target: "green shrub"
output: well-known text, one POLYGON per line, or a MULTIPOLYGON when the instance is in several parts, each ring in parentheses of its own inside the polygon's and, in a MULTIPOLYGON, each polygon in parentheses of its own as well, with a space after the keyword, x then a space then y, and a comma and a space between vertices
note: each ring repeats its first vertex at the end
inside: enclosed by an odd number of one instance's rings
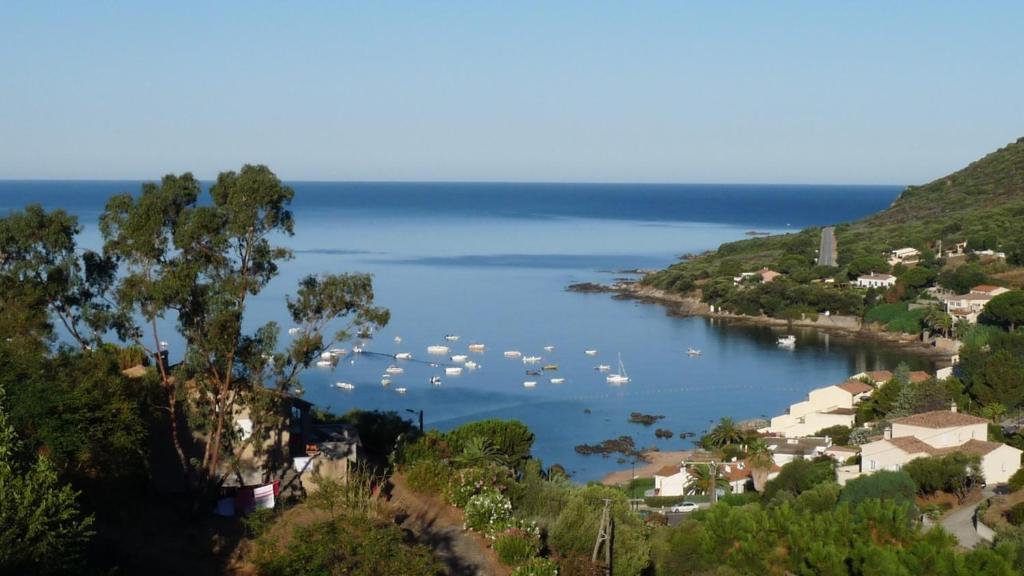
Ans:
POLYGON ((1020 468, 1009 478, 1008 483, 1011 493, 1021 489, 1024 485, 1024 468, 1020 468))
POLYGON ((435 495, 441 494, 448 487, 451 470, 449 465, 438 460, 424 459, 416 462, 406 468, 406 477, 409 485, 413 490, 424 494, 435 495))
POLYGON ((741 506, 759 501, 760 496, 757 492, 749 491, 748 492, 727 494, 720 498, 719 498, 718 502, 733 506, 741 506))
POLYGON ((511 576, 558 576, 559 573, 557 564, 551 560, 537 557, 539 558, 533 558, 513 571, 511 576))
POLYGON ((464 508, 471 497, 485 490, 494 489, 504 493, 514 481, 509 473, 508 469, 492 465, 457 470, 452 473, 445 489, 445 497, 449 503, 460 508, 464 508))
POLYGON ((273 523, 276 517, 276 510, 273 508, 263 508, 255 510, 240 520, 247 534, 251 538, 257 538, 266 532, 273 523))
POLYGON ((540 549, 539 540, 535 535, 516 529, 512 529, 498 534, 494 539, 493 547, 501 562, 509 566, 517 566, 536 556, 540 549))
POLYGON ((1016 504, 1005 513, 1007 521, 1014 526, 1019 526, 1024 525, 1024 502, 1016 504))
POLYGON ((495 531, 506 528, 512 519, 512 508, 510 500, 504 495, 494 490, 486 490, 469 498, 465 508, 465 527, 491 536, 495 531))

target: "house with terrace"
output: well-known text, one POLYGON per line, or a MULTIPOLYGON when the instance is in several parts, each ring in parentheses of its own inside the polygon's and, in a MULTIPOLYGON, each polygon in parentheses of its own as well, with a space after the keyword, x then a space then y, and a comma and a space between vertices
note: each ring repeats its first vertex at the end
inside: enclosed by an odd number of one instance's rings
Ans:
POLYGON ((809 436, 822 429, 838 425, 853 427, 856 414, 856 405, 875 391, 873 386, 861 381, 851 380, 840 384, 832 385, 810 391, 806 400, 791 405, 786 413, 772 418, 768 427, 759 431, 763 433, 790 438, 809 436))
POLYGON ((856 286, 863 288, 888 288, 894 286, 897 279, 895 276, 888 274, 883 274, 871 273, 871 274, 859 276, 855 282, 856 286))

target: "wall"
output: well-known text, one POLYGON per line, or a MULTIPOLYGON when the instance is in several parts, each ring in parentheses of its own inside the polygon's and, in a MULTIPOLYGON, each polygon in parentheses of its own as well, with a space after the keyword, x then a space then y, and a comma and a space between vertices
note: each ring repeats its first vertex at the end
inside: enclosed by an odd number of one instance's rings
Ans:
POLYGON ((987 484, 1002 483, 1007 482, 1012 474, 1020 468, 1021 451, 1010 446, 1004 445, 983 456, 981 464, 982 470, 987 484))
POLYGON ((987 440, 987 425, 982 423, 946 428, 931 428, 895 423, 892 426, 892 433, 893 437, 913 436, 930 445, 938 448, 958 446, 972 439, 987 440))

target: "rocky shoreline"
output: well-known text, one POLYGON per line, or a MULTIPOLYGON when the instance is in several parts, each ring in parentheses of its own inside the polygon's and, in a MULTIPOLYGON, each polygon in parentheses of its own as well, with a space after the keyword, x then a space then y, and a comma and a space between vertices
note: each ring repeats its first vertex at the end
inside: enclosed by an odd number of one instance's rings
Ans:
POLYGON ((671 293, 635 282, 619 281, 612 284, 586 283, 573 284, 567 287, 568 291, 584 293, 611 293, 615 299, 628 299, 664 306, 670 315, 682 317, 699 316, 723 321, 767 326, 811 328, 857 340, 867 340, 885 343, 902 351, 927 357, 938 365, 949 365, 953 351, 938 348, 911 335, 888 332, 880 326, 873 324, 863 324, 859 318, 848 316, 819 316, 815 319, 788 320, 762 316, 748 316, 712 311, 711 307, 692 294, 671 293))

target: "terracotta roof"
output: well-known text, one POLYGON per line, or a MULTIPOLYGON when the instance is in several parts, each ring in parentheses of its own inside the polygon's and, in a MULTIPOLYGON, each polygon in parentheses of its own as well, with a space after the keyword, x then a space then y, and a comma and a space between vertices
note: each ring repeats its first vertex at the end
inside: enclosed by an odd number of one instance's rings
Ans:
POLYGON ((885 370, 879 371, 870 371, 865 374, 873 381, 877 383, 885 383, 893 379, 893 373, 889 371, 885 370))
POLYGON ((926 381, 932 378, 927 372, 921 371, 914 371, 909 373, 909 378, 911 383, 916 383, 926 381))
POLYGON ((994 291, 998 290, 1002 287, 992 285, 988 285, 982 284, 983 285, 978 285, 970 289, 974 292, 985 293, 990 293, 994 291))
POLYGON ((655 472, 655 476, 671 476, 676 474, 680 472, 680 466, 665 466, 655 472))
POLYGON ((958 452, 983 456, 1002 446, 1002 443, 985 441, 976 439, 972 439, 959 446, 951 447, 932 450, 937 455, 941 455, 958 452))
POLYGON ((930 455, 934 453, 936 449, 930 445, 912 436, 900 437, 885 440, 909 454, 924 453, 930 455))
POLYGON ((988 420, 967 414, 945 410, 925 412, 893 420, 891 423, 930 428, 942 428, 969 425, 983 423, 988 423, 988 420))
POLYGON ((873 391, 874 389, 871 385, 858 381, 848 381, 837 386, 855 396, 873 391))
POLYGON ((827 414, 842 415, 853 415, 857 413, 857 410, 852 408, 847 408, 839 407, 823 413, 827 414))
MULTIPOLYGON (((722 471, 722 475, 730 482, 738 481, 751 476, 751 470, 745 461, 723 463, 722 471), (739 468, 741 463, 744 468, 739 468)), ((773 463, 769 472, 778 472, 782 469, 777 465, 773 463)))

